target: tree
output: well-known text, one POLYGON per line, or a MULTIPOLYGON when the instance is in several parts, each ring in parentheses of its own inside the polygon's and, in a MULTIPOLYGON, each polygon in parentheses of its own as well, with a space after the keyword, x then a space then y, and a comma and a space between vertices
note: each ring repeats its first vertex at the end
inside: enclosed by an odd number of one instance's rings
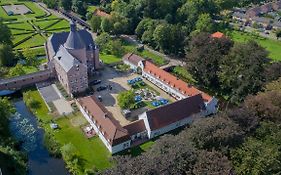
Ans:
POLYGON ((213 32, 214 28, 213 20, 211 18, 209 14, 205 13, 203 14, 201 14, 198 19, 196 23, 196 32, 209 32, 209 33, 213 32))
POLYGON ((12 47, 8 45, 4 44, 0 44, 0 66, 12 66, 14 65, 16 61, 12 50, 12 47))
POLYGON ((35 52, 29 49, 24 49, 23 54, 24 58, 25 56, 26 63, 30 66, 32 66, 37 67, 39 64, 39 60, 38 62, 37 56, 35 52))
POLYGON ((219 75, 221 84, 222 84, 224 90, 230 94, 231 94, 231 100, 235 102, 241 101, 249 94, 254 94, 261 90, 263 86, 265 79, 265 65, 269 63, 269 60, 267 59, 268 53, 266 50, 253 41, 250 41, 246 43, 238 43, 234 45, 230 52, 225 58, 221 66, 221 70, 219 75))
POLYGON ((280 146, 281 129, 280 125, 277 125, 273 123, 262 123, 261 127, 257 131, 255 136, 249 138, 244 142, 242 146, 236 149, 231 152, 231 158, 235 167, 235 171, 239 174, 243 175, 250 174, 260 174, 264 175, 271 174, 279 174, 281 171, 281 163, 280 159, 281 155, 280 146))
POLYGON ((87 12, 87 6, 86 2, 84 2, 81 0, 73 0, 72 3, 72 8, 74 11, 75 12, 85 17, 85 16, 87 12))
POLYGON ((43 0, 43 1, 47 6, 47 7, 52 9, 56 8, 58 4, 56 0, 43 0))
POLYGON ((98 32, 100 30, 101 26, 101 20, 102 22, 101 17, 97 16, 92 16, 91 21, 90 19, 90 24, 93 31, 94 32, 98 32))
POLYGON ((103 52, 108 52, 108 44, 111 40, 111 38, 109 34, 107 33, 103 33, 101 34, 96 38, 96 42, 99 47, 100 51, 103 52))
POLYGON ((113 28, 113 23, 111 19, 109 18, 103 18, 101 22, 101 28, 103 32, 107 32, 108 33, 112 32, 113 28))
POLYGON ((22 65, 21 64, 17 64, 17 65, 9 70, 9 76, 13 77, 16 76, 20 76, 25 74, 25 72, 22 65))
POLYGON ((111 54, 116 56, 121 57, 124 55, 125 50, 123 46, 122 45, 121 41, 119 40, 112 40, 112 42, 111 40, 109 44, 108 42, 109 46, 108 44, 108 49, 110 53, 111 54))
POLYGON ((201 33, 195 36, 194 36, 186 49, 187 51, 187 57, 186 61, 187 63, 187 68, 189 71, 195 78, 199 83, 206 87, 216 89, 220 89, 219 79, 220 65, 225 55, 227 55, 233 44, 231 40, 225 37, 221 38, 212 38, 209 34, 205 33, 201 33))
POLYGON ((226 174, 231 174, 232 167, 231 163, 226 156, 225 156, 219 152, 218 152, 214 150, 210 151, 202 150, 198 155, 197 160, 194 166, 193 171, 194 175, 211 174, 223 174, 228 175, 226 174))
POLYGON ((271 121, 281 123, 281 91, 269 91, 267 92, 259 93, 258 95, 254 96, 250 96, 246 98, 244 104, 243 104, 248 111, 254 116, 256 116, 262 121, 271 121))
POLYGON ((130 90, 131 91, 126 91, 119 93, 117 97, 118 105, 123 109, 128 109, 132 108, 135 102, 135 96, 134 92, 130 90))
POLYGON ((66 11, 70 11, 72 7, 72 1, 70 0, 59 0, 59 6, 61 7, 66 11))
POLYGON ((157 26, 153 33, 153 38, 156 42, 158 48, 165 52, 165 51, 169 50, 169 47, 171 43, 171 36, 166 34, 169 33, 171 28, 168 24, 161 24, 157 26))
POLYGON ((239 126, 227 117, 224 115, 219 115, 221 116, 216 116, 212 118, 207 118, 201 119, 193 123, 190 128, 183 133, 187 139, 191 141, 197 148, 202 149, 206 149, 210 150, 214 149, 218 150, 222 150, 222 151, 229 147, 233 147, 241 143, 242 141, 243 135, 244 133, 239 126))
POLYGON ((2 19, 0 19, 0 44, 12 45, 12 35, 10 30, 6 24, 4 24, 2 19))

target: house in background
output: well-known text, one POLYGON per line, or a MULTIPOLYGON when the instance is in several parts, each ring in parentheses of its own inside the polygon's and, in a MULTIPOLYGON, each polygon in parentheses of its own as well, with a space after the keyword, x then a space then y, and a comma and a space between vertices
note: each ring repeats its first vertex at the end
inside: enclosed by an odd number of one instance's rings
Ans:
POLYGON ((143 65, 144 59, 141 57, 135 54, 131 53, 126 53, 128 54, 124 55, 122 59, 124 64, 129 65, 132 70, 137 71, 137 69, 143 67, 143 65))
POLYGON ((66 90, 68 94, 73 94, 80 93, 84 91, 88 88, 88 76, 94 71, 100 68, 99 51, 98 47, 94 43, 92 36, 87 30, 77 30, 75 23, 71 22, 70 25, 70 32, 53 33, 50 37, 45 45, 50 66, 57 75, 57 77, 60 82, 66 90))

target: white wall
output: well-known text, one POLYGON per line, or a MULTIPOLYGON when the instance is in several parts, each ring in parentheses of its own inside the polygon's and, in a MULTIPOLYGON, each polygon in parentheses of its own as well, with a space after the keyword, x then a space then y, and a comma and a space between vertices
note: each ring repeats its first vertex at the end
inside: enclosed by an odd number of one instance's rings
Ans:
POLYGON ((103 135, 99 130, 98 128, 87 113, 86 112, 81 106, 81 104, 80 106, 78 102, 77 105, 78 105, 81 112, 85 118, 90 124, 94 129, 96 133, 102 141, 108 150, 113 154, 119 152, 128 148, 130 148, 131 144, 130 146, 131 140, 126 141, 117 145, 115 145, 112 147, 105 137, 103 135))
POLYGON ((172 95, 173 96, 178 100, 180 100, 185 98, 188 97, 182 94, 182 93, 177 90, 173 88, 169 85, 153 76, 148 73, 143 71, 143 75, 141 75, 147 79, 147 80, 151 82, 155 85, 163 90, 167 93, 172 95))
POLYGON ((176 122, 169 125, 165 127, 155 130, 149 132, 148 134, 150 139, 166 133, 175 129, 186 125, 192 123, 195 117, 196 116, 198 117, 200 115, 195 115, 193 116, 188 117, 176 122))

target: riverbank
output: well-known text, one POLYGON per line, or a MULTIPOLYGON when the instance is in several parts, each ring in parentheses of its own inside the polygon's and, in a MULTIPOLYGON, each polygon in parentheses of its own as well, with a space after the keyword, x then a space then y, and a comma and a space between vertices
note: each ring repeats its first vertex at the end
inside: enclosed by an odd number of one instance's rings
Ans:
POLYGON ((28 175, 48 175, 52 174, 69 175, 65 167, 64 161, 61 159, 52 157, 49 153, 47 149, 45 148, 43 138, 44 140, 44 131, 42 128, 38 127, 38 123, 36 117, 29 111, 24 102, 20 99, 13 103, 17 112, 10 119, 10 130, 14 137, 21 142, 21 150, 27 153, 28 161, 28 175))
POLYGON ((111 166, 110 160, 111 154, 107 150, 101 141, 98 137, 94 137, 88 140, 84 135, 81 129, 81 125, 74 125, 75 121, 79 120, 80 122, 85 120, 82 116, 80 112, 73 114, 68 116, 55 118, 49 112, 47 107, 44 102, 39 93, 36 89, 31 89, 33 90, 23 92, 24 96, 27 92, 30 99, 31 97, 37 104, 34 108, 30 108, 35 115, 40 123, 40 125, 45 131, 54 141, 58 143, 60 151, 67 148, 65 145, 71 144, 75 149, 72 153, 74 156, 69 160, 63 155, 64 158, 70 171, 79 174, 85 174, 85 171, 102 170, 111 166), (58 124, 59 128, 58 130, 52 130, 49 124, 53 121, 58 124), (74 165, 74 161, 79 161, 74 165))
POLYGON ((27 168, 27 158, 26 154, 22 151, 20 149, 20 143, 18 142, 13 138, 11 133, 9 129, 10 118, 12 113, 14 113, 14 109, 12 105, 8 99, 6 98, 0 98, 0 169, 2 174, 4 175, 8 174, 11 175, 26 174, 27 168))

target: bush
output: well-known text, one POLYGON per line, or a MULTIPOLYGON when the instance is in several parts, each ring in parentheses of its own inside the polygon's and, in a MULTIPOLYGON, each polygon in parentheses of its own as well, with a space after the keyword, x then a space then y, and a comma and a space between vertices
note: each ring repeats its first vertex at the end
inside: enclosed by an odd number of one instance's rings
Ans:
POLYGON ((61 158, 60 146, 59 143, 57 143, 53 137, 53 135, 51 133, 47 132, 45 132, 44 137, 44 144, 50 154, 55 157, 60 158, 61 158))

